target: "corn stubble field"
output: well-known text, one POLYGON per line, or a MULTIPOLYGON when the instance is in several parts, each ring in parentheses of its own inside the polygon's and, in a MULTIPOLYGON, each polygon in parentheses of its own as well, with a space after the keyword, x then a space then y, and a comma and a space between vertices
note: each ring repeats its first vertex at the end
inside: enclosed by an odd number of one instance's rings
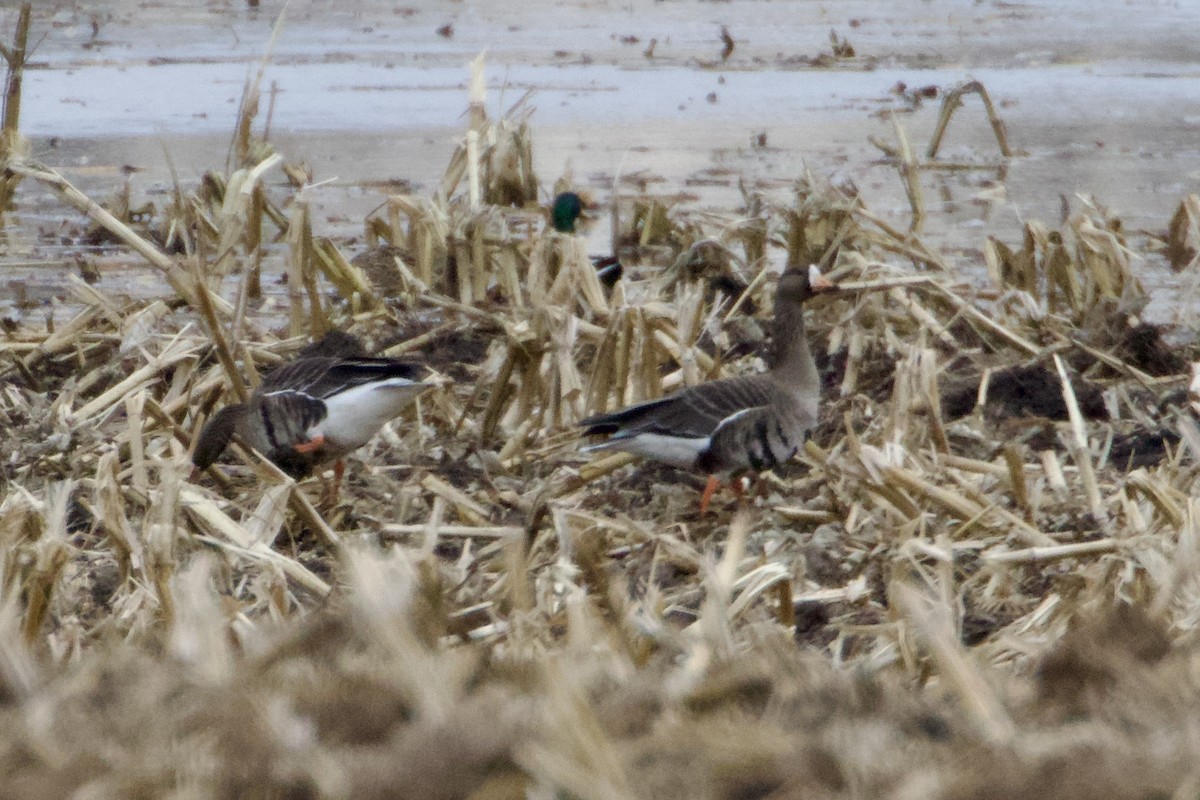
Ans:
POLYGON ((800 175, 790 204, 772 204, 747 184, 742 207, 698 214, 616 182, 613 241, 627 274, 610 296, 596 280, 580 238, 545 233, 524 108, 495 121, 473 103, 468 134, 433 196, 395 195, 365 225, 378 247, 353 263, 313 230, 304 187, 312 179, 256 135, 257 87, 249 87, 233 145, 234 169, 179 191, 155 216, 134 215, 120 197, 101 206, 22 153, 16 129, 8 129, 4 191, 35 182, 54 189, 71 218, 138 254, 172 287, 155 300, 128 302, 74 279, 75 319, 54 331, 8 320, 0 344, 0 417, 6 445, 0 489, 0 796, 373 798, 1192 797, 1200 790, 1200 686, 1197 471, 1200 442, 1187 389, 1195 344, 1167 345, 1159 328, 1136 322, 1145 295, 1130 266, 1136 255, 1164 255, 1177 269, 1196 268, 1200 199, 1186 196, 1162 234, 1128 233, 1104 208, 1077 203, 1059 227, 1030 220, 1017 243, 983 242, 991 285, 980 291, 954 276, 961 268, 922 240, 921 172, 937 162, 915 154, 900 125, 892 158, 913 204, 912 230, 897 230, 871 211, 870 198, 800 175), (589 461, 572 426, 584 416, 712 377, 758 371, 779 252, 794 264, 816 263, 851 292, 810 305, 809 325, 826 381, 821 424, 794 463, 760 479, 747 504, 721 494, 708 514, 698 513, 700 478, 615 455, 589 461), (188 448, 205 418, 332 326, 360 334, 376 352, 420 358, 438 373, 438 386, 352 460, 338 506, 321 505, 321 480, 294 481, 246 450, 193 480, 188 448), (288 318, 253 315, 267 246, 285 249, 288 318), (264 177, 282 170, 291 184, 267 188, 264 177))

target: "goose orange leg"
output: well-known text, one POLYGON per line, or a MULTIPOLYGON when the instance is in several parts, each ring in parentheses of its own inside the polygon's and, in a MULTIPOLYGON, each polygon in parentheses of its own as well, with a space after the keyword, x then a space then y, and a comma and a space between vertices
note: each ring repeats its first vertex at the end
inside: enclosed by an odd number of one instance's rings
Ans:
POLYGON ((330 506, 336 506, 339 496, 345 470, 345 461, 339 458, 334 465, 334 475, 330 497, 330 506))
POLYGON ((720 479, 715 475, 709 475, 700 503, 700 514, 706 514, 712 498, 720 485, 720 479))
POLYGON ((746 503, 747 493, 746 480, 744 476, 738 476, 731 479, 730 484, 730 488, 740 503, 746 503))
POLYGON ((321 507, 330 510, 337 506, 340 494, 340 488, 345 470, 345 463, 342 459, 338 459, 333 466, 334 475, 331 481, 326 481, 323 470, 320 477, 322 488, 320 501, 321 507))

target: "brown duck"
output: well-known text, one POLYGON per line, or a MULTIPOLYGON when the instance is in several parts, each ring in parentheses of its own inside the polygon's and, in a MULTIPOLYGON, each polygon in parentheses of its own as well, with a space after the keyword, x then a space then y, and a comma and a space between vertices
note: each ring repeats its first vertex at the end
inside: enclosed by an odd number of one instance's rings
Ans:
POLYGON ((803 442, 805 434, 817 422, 821 383, 805 331, 802 303, 815 294, 836 289, 836 285, 821 274, 817 267, 787 269, 778 282, 768 371, 763 374, 722 379, 693 386, 666 397, 582 420, 585 434, 608 435, 607 440, 587 447, 584 451, 623 450, 678 467, 705 471, 710 477, 700 508, 704 511, 718 483, 716 475, 771 469, 791 459, 803 442))

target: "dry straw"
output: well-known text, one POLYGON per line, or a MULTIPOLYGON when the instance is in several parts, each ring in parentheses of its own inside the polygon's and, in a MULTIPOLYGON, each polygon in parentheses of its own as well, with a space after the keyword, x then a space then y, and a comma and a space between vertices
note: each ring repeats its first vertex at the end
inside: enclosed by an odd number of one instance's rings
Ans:
MULTIPOLYGON (((627 285, 609 297, 596 280, 579 239, 540 232, 523 206, 535 200, 527 101, 496 121, 473 94, 468 133, 432 197, 393 196, 370 229, 390 243, 399 295, 390 297, 316 231, 303 187, 264 185, 263 175, 287 159, 256 142, 249 94, 219 206, 196 191, 168 211, 193 240, 184 255, 171 255, 45 167, 10 155, 5 174, 43 182, 169 280, 162 297, 133 302, 99 287, 73 286, 74 318, 52 330, 28 318, 7 327, 0 343, 0 416, 7 444, 0 480, 0 766, 8 787, 53 787, 53 794, 342 797, 983 796, 997 787, 1014 796, 1071 784, 1126 797, 1194 790, 1196 629, 1196 427, 1157 412, 1188 376, 1153 376, 1093 327, 1088 305, 1126 301, 1142 292, 1130 268, 1139 246, 1098 206, 1086 206, 1058 234, 1030 221, 1017 248, 984 242, 994 286, 981 292, 959 282, 920 226, 897 232, 855 195, 804 175, 786 203, 701 215, 651 196, 630 197, 627 285), (732 499, 701 517, 688 477, 612 455, 590 462, 578 454, 572 425, 582 416, 712 378, 760 370, 750 308, 766 309, 781 258, 819 262, 844 290, 808 311, 828 379, 820 426, 797 461, 762 479, 737 513, 732 499), (346 327, 454 375, 353 459, 342 507, 318 507, 319 480, 296 483, 257 455, 235 448, 228 462, 191 481, 188 452, 201 421, 329 326, 346 327), (999 408, 1008 366, 1043 367, 1060 420, 999 408), (259 320, 247 275, 283 262, 292 295, 278 316, 259 320), (1179 430, 1132 470, 1111 454, 1140 418, 1179 430), (744 284, 731 298, 689 267, 707 251, 744 284), (1116 419, 1088 418, 1084 378, 1109 390, 1116 419), (967 377, 968 409, 948 407, 950 383, 967 377), (275 225, 286 237, 274 250, 261 229, 275 225)), ((915 195, 925 165, 904 157, 915 195)), ((1192 222, 1178 221, 1173 241, 1187 248, 1192 222)))

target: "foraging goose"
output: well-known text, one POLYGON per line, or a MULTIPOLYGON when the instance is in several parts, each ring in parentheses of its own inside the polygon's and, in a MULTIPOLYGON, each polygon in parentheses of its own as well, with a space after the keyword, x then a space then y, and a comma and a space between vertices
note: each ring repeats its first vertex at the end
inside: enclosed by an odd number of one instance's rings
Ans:
POLYGON ((837 288, 814 267, 787 269, 778 282, 768 373, 735 377, 699 384, 666 397, 582 420, 585 434, 607 434, 608 440, 586 447, 584 451, 623 450, 678 467, 704 470, 710 476, 700 508, 704 512, 718 483, 716 474, 768 470, 791 459, 803 442, 804 435, 817 421, 821 382, 805 331, 802 303, 812 295, 837 288))
POLYGON ((228 405, 215 414, 201 430, 192 460, 197 469, 203 470, 215 462, 236 435, 296 479, 307 477, 320 462, 335 460, 335 481, 339 482, 344 469, 343 456, 367 443, 382 426, 431 385, 420 382, 425 370, 420 365, 388 358, 360 356, 361 343, 345 334, 332 334, 304 351, 300 358, 269 373, 247 403, 228 405))
MULTIPOLYGON (((551 221, 554 229, 561 233, 576 234, 578 220, 583 216, 585 205, 581 196, 573 192, 562 192, 555 197, 551 210, 551 221)), ((610 289, 623 275, 623 266, 615 255, 607 256, 590 256, 601 284, 610 289)))

